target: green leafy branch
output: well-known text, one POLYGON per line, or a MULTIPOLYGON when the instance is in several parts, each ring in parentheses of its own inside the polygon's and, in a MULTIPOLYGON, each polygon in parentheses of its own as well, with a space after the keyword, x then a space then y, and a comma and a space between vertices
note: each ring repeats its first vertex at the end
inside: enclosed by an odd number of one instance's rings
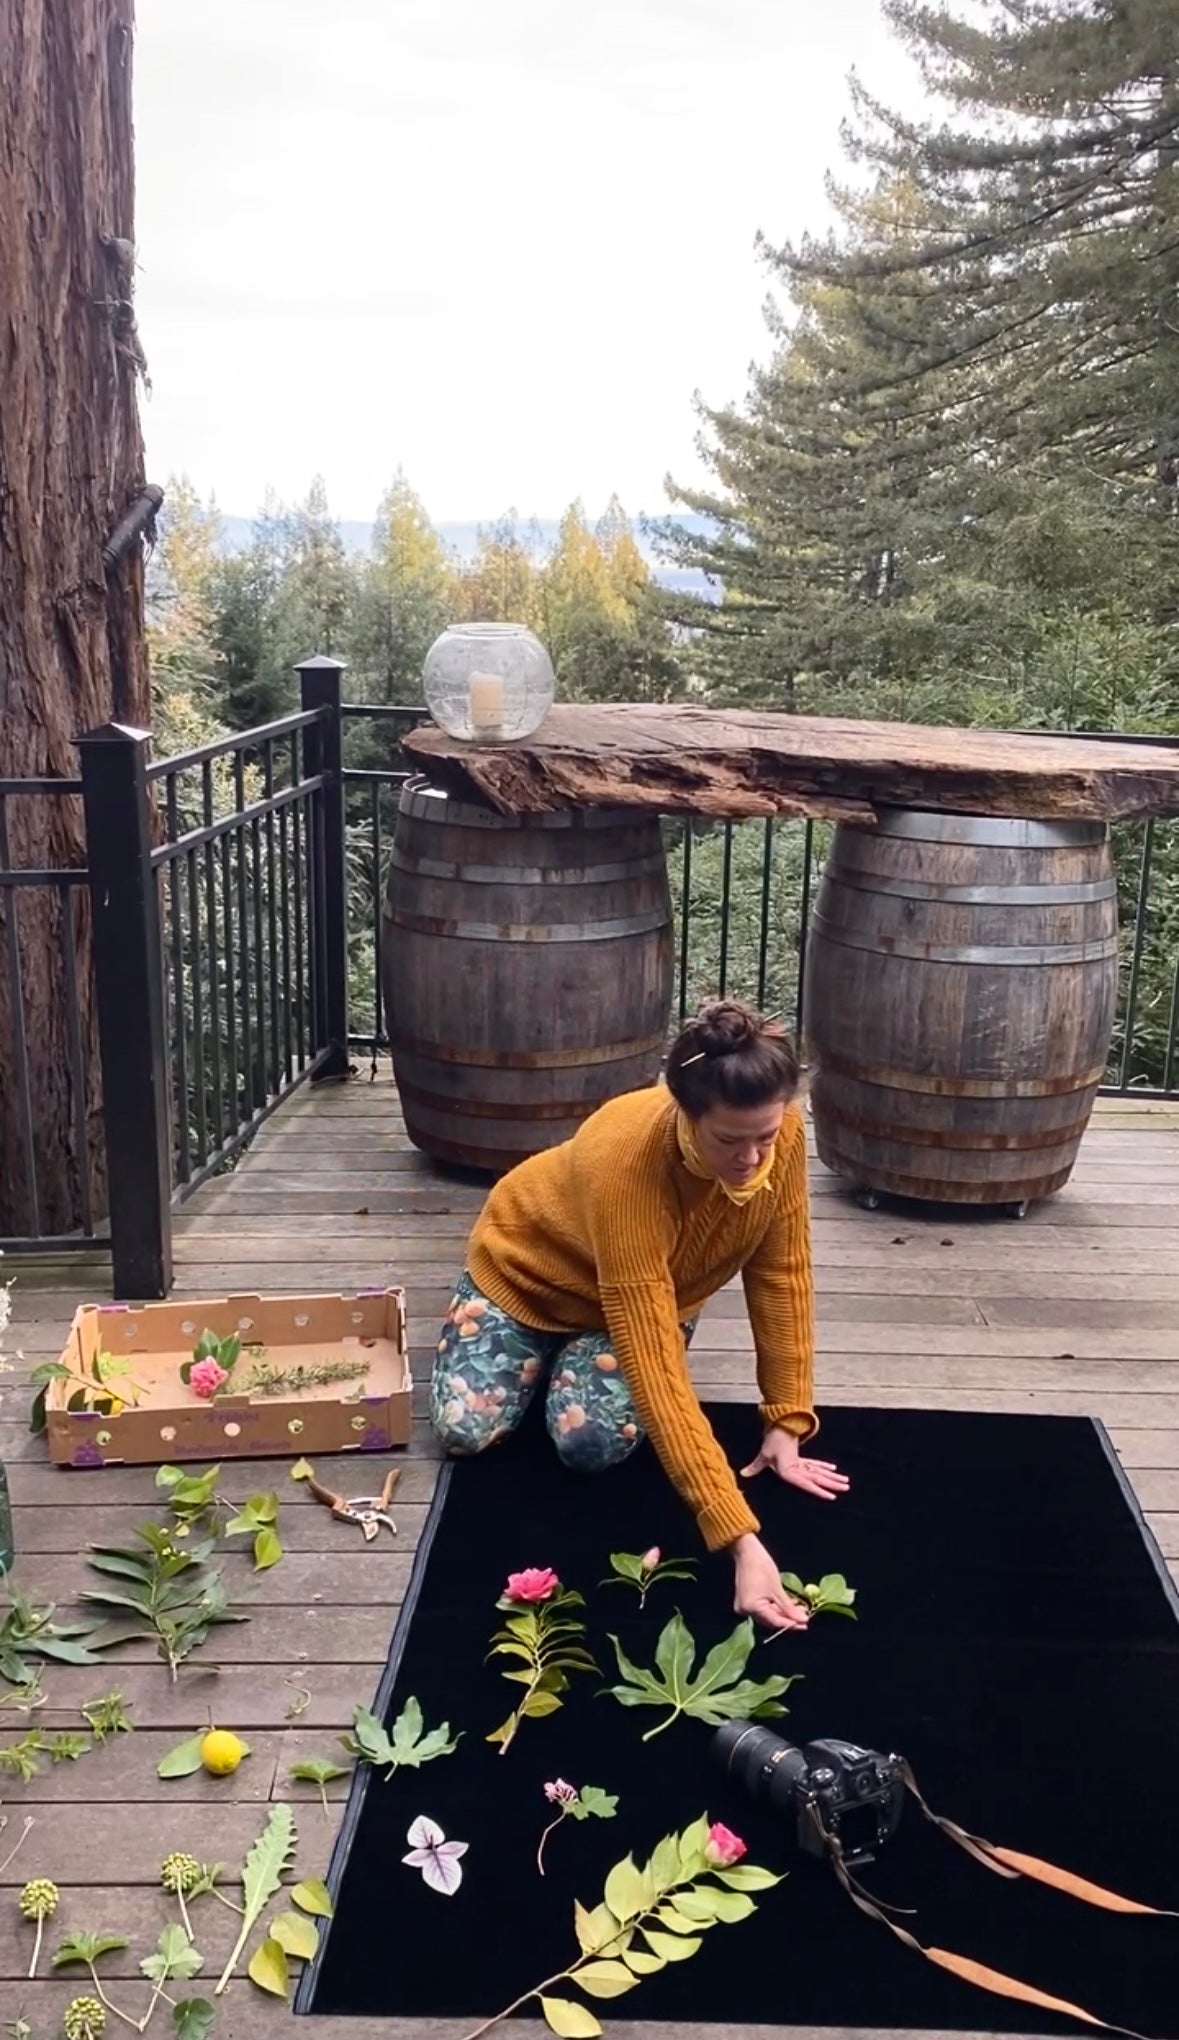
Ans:
POLYGON ((355 1709, 352 1730, 339 1739, 351 1756, 377 1767, 384 1767, 386 1780, 399 1768, 419 1768, 424 1762, 454 1753, 462 1733, 452 1738, 448 1721, 423 1735, 424 1719, 419 1702, 411 1695, 394 1725, 391 1738, 374 1714, 360 1706, 355 1709))
POLYGON ((283 1547, 276 1527, 280 1509, 279 1497, 272 1491, 257 1492, 239 1506, 217 1492, 222 1469, 219 1463, 200 1473, 190 1473, 170 1464, 157 1469, 155 1485, 166 1493, 168 1508, 176 1520, 178 1536, 187 1536, 194 1530, 213 1536, 222 1533, 229 1537, 244 1535, 252 1536, 255 1570, 266 1570, 283 1556, 283 1547), (222 1522, 221 1511, 228 1512, 228 1520, 222 1522))
POLYGON ((66 1401, 66 1409, 71 1412, 92 1411, 103 1416, 117 1415, 128 1404, 135 1406, 147 1390, 133 1378, 131 1356, 112 1355, 100 1348, 80 1370, 60 1360, 42 1362, 31 1371, 29 1381, 36 1389, 29 1415, 29 1431, 41 1436, 47 1428, 46 1402, 50 1384, 56 1381, 72 1383, 73 1387, 66 1401))
POLYGON ((29 1707, 39 1704, 40 1667, 36 1660, 46 1659, 66 1664, 88 1666, 101 1663, 96 1651, 106 1646, 99 1636, 100 1625, 94 1621, 59 1626, 54 1620, 54 1604, 37 1605, 27 1596, 10 1590, 8 1610, 0 1624, 0 1676, 23 1695, 21 1703, 29 1707))
POLYGON ((753 1620, 745 1619, 726 1640, 713 1648, 694 1675, 696 1643, 678 1612, 664 1628, 656 1646, 654 1671, 637 1667, 627 1658, 616 1636, 612 1638, 622 1683, 608 1690, 625 1707, 656 1706, 670 1709, 666 1718, 642 1737, 647 1742, 684 1714, 714 1727, 730 1719, 764 1719, 787 1713, 779 1699, 795 1680, 779 1674, 758 1682, 743 1676, 755 1642, 753 1620))
POLYGON ((558 1986, 571 1984, 593 1999, 611 1999, 628 1993, 645 1977, 698 1952, 704 1934, 719 1924, 736 1924, 755 1911, 752 1894, 775 1887, 782 1879, 768 1871, 744 1864, 728 1865, 710 1860, 708 1816, 703 1816, 683 1832, 662 1839, 647 1864, 638 1867, 630 1855, 613 1867, 605 1881, 603 1901, 590 1911, 575 1902, 574 1923, 580 1954, 569 1966, 530 1989, 466 2037, 475 2040, 534 1999, 550 2029, 564 2040, 594 2040, 603 2030, 595 2014, 578 2000, 550 1994, 558 1986))
POLYGON ((16 1741, 0 1749, 0 1771, 27 1783, 40 1772, 40 1756, 46 1756, 52 1764, 68 1761, 75 1761, 92 1748, 90 1736, 62 1731, 49 1734, 31 1728, 16 1741))
POLYGON ((659 1547, 655 1546, 642 1554, 619 1552, 609 1554, 612 1574, 599 1583, 604 1586, 627 1585, 638 1591, 640 1611, 645 1608, 647 1596, 653 1586, 667 1580, 695 1581, 697 1577, 696 1561, 679 1558, 663 1560, 659 1547))
POLYGON ((114 1612, 98 1636, 103 1643, 112 1644, 143 1636, 154 1636, 158 1653, 175 1681, 180 1664, 206 1640, 213 1626, 250 1619, 232 1608, 220 1573, 205 1567, 214 1547, 210 1539, 179 1550, 169 1530, 146 1524, 135 1531, 146 1551, 133 1547, 91 1546, 88 1561, 97 1572, 117 1580, 119 1584, 86 1590, 80 1598, 114 1612))
POLYGON ((585 1634, 585 1623, 571 1611, 584 1606, 583 1595, 559 1585, 547 1600, 526 1607, 505 1594, 496 1605, 508 1614, 505 1624, 494 1633, 489 1657, 500 1655, 520 1660, 519 1668, 503 1671, 503 1676, 526 1687, 523 1699, 506 1721, 488 1735, 487 1740, 500 1746, 500 1755, 506 1754, 524 1718, 546 1717, 560 1708, 571 1674, 600 1669, 580 1640, 585 1634))

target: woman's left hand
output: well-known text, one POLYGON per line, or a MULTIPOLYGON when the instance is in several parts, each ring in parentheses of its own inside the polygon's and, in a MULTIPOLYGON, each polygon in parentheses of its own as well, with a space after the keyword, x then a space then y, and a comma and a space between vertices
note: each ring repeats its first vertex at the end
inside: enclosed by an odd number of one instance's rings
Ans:
POLYGON ((820 1499, 835 1500, 849 1489, 849 1480, 834 1464, 801 1456, 798 1438, 781 1429, 773 1427, 767 1430, 756 1458, 741 1470, 743 1478, 751 1478, 769 1469, 781 1479, 820 1499))

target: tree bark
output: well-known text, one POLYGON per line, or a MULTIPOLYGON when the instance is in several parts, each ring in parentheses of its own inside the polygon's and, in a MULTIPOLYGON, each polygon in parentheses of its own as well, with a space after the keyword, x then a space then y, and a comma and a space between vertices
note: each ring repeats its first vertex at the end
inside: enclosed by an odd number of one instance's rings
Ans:
POLYGON ((630 805, 662 813, 686 812, 722 817, 806 816, 871 824, 879 807, 905 807, 1033 820, 1113 820, 1179 812, 1179 745, 1016 734, 997 730, 871 722, 734 710, 714 710, 675 704, 553 707, 535 736, 491 748, 453 739, 437 728, 421 727, 407 734, 403 747, 443 789, 509 813, 551 812, 563 806, 630 805))
MULTIPOLYGON (((0 778, 78 777, 77 736, 110 719, 146 726, 149 714, 141 542, 105 569, 102 549, 145 486, 136 387, 143 364, 134 317, 132 74, 134 0, 2 0, 0 7, 0 560, 0 778)), ((66 1232, 79 1224, 83 1167, 90 1166, 101 1204, 102 1148, 88 905, 84 888, 6 888, 0 881, 0 1234, 66 1232), (24 1024, 39 1209, 34 1215, 26 1189, 28 1158, 18 1081, 17 1028, 24 1024), (79 1097, 72 1078, 66 945, 76 954, 84 1076, 79 1097), (22 984, 16 1012, 15 961, 22 984)), ((0 855, 15 869, 80 868, 86 860, 79 799, 21 794, 0 800, 0 855)))

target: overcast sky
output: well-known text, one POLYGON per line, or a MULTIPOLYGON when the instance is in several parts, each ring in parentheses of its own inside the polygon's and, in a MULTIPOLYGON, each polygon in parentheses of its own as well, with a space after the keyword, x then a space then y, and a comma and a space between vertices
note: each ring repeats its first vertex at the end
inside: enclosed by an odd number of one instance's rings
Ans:
POLYGON ((366 519, 399 465, 439 520, 556 513, 578 495, 595 515, 615 489, 633 514, 663 508, 663 477, 696 478, 694 391, 719 404, 741 397, 749 364, 767 352, 761 313, 769 279, 752 251, 758 228, 776 241, 825 224, 824 173, 836 165, 851 66, 884 95, 914 99, 908 64, 882 28, 876 0, 138 0, 137 67, 139 318, 154 388, 143 410, 152 478, 183 470, 228 513, 251 514, 269 486, 290 500, 322 472, 337 516, 366 519))

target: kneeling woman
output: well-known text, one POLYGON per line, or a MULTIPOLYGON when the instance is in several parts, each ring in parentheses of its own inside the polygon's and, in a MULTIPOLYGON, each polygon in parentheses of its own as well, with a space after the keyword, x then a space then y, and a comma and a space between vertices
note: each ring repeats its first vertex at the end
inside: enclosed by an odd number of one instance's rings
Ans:
POLYGON ((607 1102, 567 1143, 534 1156, 502 1178, 489 1195, 469 1243, 467 1264, 440 1340, 432 1385, 431 1421, 446 1451, 473 1454, 509 1436, 547 1377, 547 1428, 564 1463, 589 1473, 618 1463, 647 1435, 673 1485, 692 1510, 707 1548, 730 1550, 735 1565, 735 1608, 774 1628, 804 1626, 806 1614, 782 1588, 777 1564, 758 1536, 759 1526, 694 1394, 685 1352, 695 1316, 707 1300, 740 1272, 753 1329, 764 1433, 761 1449, 742 1477, 768 1472, 826 1500, 844 1491, 847 1479, 828 1463, 800 1456, 800 1444, 818 1429, 813 1407, 813 1302, 805 1131, 795 1053, 780 1027, 735 1001, 717 1001, 682 1031, 668 1056, 666 1082, 607 1102))

